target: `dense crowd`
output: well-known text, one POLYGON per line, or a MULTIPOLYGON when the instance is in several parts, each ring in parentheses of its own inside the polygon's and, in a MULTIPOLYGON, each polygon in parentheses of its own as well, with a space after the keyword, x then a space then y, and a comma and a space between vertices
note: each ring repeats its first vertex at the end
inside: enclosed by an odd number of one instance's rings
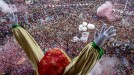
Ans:
MULTIPOLYGON (((72 42, 73 37, 76 36, 81 37, 81 33, 78 29, 78 26, 84 21, 88 23, 92 23, 97 26, 96 27, 100 29, 102 25, 102 24, 106 23, 109 26, 114 25, 117 31, 117 37, 113 38, 106 44, 104 46, 105 55, 111 57, 115 56, 120 60, 121 64, 116 67, 118 71, 116 75, 130 75, 134 73, 134 49, 132 49, 131 45, 134 44, 134 14, 128 16, 127 14, 122 16, 122 20, 113 22, 108 22, 107 19, 96 16, 96 11, 100 4, 104 2, 104 0, 94 0, 89 1, 75 0, 76 1, 68 0, 50 0, 44 1, 46 0, 41 0, 39 1, 35 0, 30 4, 26 4, 24 0, 5 0, 9 3, 14 3, 16 6, 19 12, 16 14, 18 14, 19 24, 29 32, 35 39, 40 46, 44 53, 51 48, 58 47, 64 50, 72 59, 77 56, 84 46, 90 42, 92 42, 94 38, 93 39, 94 34, 94 30, 88 30, 90 33, 88 41, 85 43, 81 42, 83 41, 76 42, 72 42), (128 62, 128 64, 126 63, 124 62, 128 62)), ((14 36, 12 35, 11 26, 8 18, 8 14, 3 14, 5 13, 0 12, 0 20, 1 18, 0 27, 0 73, 6 75, 32 75, 34 74, 34 70, 24 52, 15 40, 14 36), (4 20, 3 22, 1 21, 4 20)), ((117 9, 124 10, 125 0, 112 0, 113 2, 117 2, 120 4, 115 4, 116 8, 117 9)), ((131 11, 134 12, 133 4, 132 4, 130 0, 128 8, 127 6, 127 11, 131 11)), ((118 12, 120 16, 121 14, 120 13, 118 12)))

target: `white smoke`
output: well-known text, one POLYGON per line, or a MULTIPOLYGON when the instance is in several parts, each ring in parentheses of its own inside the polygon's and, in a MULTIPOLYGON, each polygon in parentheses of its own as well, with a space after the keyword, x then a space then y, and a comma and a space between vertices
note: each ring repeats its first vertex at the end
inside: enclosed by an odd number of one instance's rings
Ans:
POLYGON ((120 63, 118 59, 115 57, 113 57, 103 56, 96 64, 89 74, 87 75, 114 75, 115 70, 114 67, 120 63))
POLYGON ((2 0, 0 0, 0 11, 2 11, 4 13, 12 13, 12 11, 9 5, 2 0))

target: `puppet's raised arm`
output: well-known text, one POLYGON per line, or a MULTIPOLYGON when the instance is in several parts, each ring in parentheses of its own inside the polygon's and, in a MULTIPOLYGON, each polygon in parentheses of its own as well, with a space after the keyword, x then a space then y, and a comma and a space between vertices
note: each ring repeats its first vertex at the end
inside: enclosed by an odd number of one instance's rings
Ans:
POLYGON ((20 45, 24 50, 26 54, 30 60, 36 71, 36 75, 38 75, 38 65, 39 61, 43 58, 44 55, 41 49, 32 36, 24 29, 18 24, 18 19, 17 15, 13 13, 14 14, 10 14, 9 16, 10 20, 12 23, 13 30, 12 30, 14 35, 16 39, 20 45))
POLYGON ((103 54, 103 52, 102 48, 101 48, 104 43, 106 43, 107 40, 116 35, 115 33, 116 31, 113 26, 112 26, 107 29, 106 30, 106 25, 103 25, 101 30, 100 33, 97 29, 94 37, 94 42, 92 42, 85 47, 83 49, 77 57, 67 66, 64 72, 64 75, 87 75, 92 69, 96 63, 98 59, 100 59, 103 54))

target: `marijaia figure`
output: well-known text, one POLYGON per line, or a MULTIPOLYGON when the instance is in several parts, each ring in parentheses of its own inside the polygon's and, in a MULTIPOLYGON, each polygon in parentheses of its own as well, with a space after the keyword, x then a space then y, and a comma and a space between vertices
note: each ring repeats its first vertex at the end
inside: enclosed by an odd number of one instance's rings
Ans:
POLYGON ((106 43, 107 40, 115 36, 116 34, 115 35, 116 30, 115 30, 114 26, 112 26, 107 29, 107 25, 103 25, 100 32, 97 28, 95 33, 93 42, 90 43, 85 46, 77 57, 72 60, 71 60, 63 50, 58 48, 54 48, 50 50, 47 51, 44 56, 43 52, 32 36, 24 29, 18 24, 18 19, 17 14, 13 14, 15 13, 11 14, 10 15, 10 20, 12 23, 13 30, 12 28, 12 30, 16 39, 21 46, 24 50, 26 54, 31 62, 36 71, 36 74, 34 75, 87 75, 92 69, 96 63, 101 57, 103 54, 103 49, 101 48, 104 43, 106 43))

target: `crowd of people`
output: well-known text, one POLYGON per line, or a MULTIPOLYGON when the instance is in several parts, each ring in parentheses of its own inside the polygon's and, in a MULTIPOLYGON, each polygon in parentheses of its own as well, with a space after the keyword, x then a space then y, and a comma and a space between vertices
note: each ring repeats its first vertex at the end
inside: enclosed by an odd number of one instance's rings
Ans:
MULTIPOLYGON (((134 14, 128 16, 127 14, 122 16, 122 20, 118 21, 110 22, 108 22, 106 18, 101 18, 97 16, 96 15, 96 11, 98 7, 99 7, 101 3, 105 2, 105 0, 86 0, 82 1, 78 0, 47 0, 48 1, 42 0, 35 0, 30 4, 26 4, 24 0, 5 0, 9 3, 14 3, 18 10, 17 15, 18 13, 19 24, 29 32, 35 39, 40 46, 44 53, 51 48, 58 47, 64 50, 72 59, 76 57, 80 52, 84 46, 90 42, 92 42, 94 38, 94 30, 88 30, 90 33, 88 41, 85 43, 81 41, 76 42, 72 42, 73 37, 76 36, 81 37, 81 32, 78 30, 78 26, 83 22, 92 23, 97 26, 95 27, 100 29, 102 25, 103 24, 105 23, 109 26, 114 25, 117 31, 117 37, 113 38, 107 43, 103 46, 106 55, 110 57, 116 56, 120 61, 122 63, 116 67, 118 69, 118 73, 115 75, 130 75, 134 74, 134 50, 131 46, 134 42, 134 14), (127 62, 129 63, 124 63, 127 62)), ((3 14, 5 13, 0 12, 0 20, 1 18, 0 25, 0 74, 7 75, 32 75, 34 74, 34 70, 28 59, 26 55, 22 49, 15 40, 11 30, 12 30, 8 17, 8 14, 3 14)), ((125 0, 111 0, 114 2, 118 2, 118 4, 114 4, 119 8, 115 8, 123 11, 124 7, 120 7, 125 5, 125 0)), ((133 8, 134 4, 131 4, 132 1, 130 1, 126 11, 129 11, 134 12, 133 8)), ((120 16, 121 14, 120 13, 118 12, 120 16)))

